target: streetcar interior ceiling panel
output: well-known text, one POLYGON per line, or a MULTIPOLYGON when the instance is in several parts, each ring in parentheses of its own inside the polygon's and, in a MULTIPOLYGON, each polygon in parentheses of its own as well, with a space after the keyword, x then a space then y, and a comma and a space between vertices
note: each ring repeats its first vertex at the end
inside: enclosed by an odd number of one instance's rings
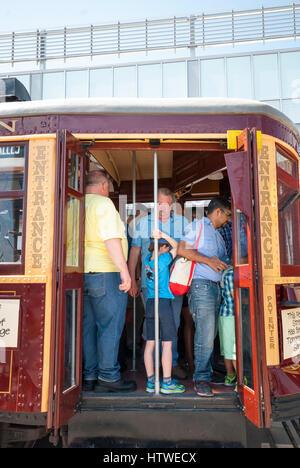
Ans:
MULTIPOLYGON (((181 143, 181 150, 165 150, 162 145, 157 148, 158 164, 158 178, 160 186, 166 185, 175 192, 177 192, 180 201, 181 196, 196 200, 218 195, 222 192, 222 186, 227 194, 229 191, 223 144, 219 143, 218 152, 214 149, 207 151, 207 149, 201 150, 201 142, 198 143, 199 150, 189 150, 189 142, 185 142, 188 149, 184 150, 181 143)), ((133 151, 135 152, 136 170, 136 182, 137 186, 136 193, 137 201, 144 202, 153 201, 153 149, 136 150, 118 149, 97 149, 97 143, 87 151, 93 156, 90 160, 90 169, 97 168, 97 163, 109 173, 115 184, 118 193, 127 195, 129 200, 132 195, 132 169, 133 151)), ((123 147, 126 148, 126 142, 123 147)))

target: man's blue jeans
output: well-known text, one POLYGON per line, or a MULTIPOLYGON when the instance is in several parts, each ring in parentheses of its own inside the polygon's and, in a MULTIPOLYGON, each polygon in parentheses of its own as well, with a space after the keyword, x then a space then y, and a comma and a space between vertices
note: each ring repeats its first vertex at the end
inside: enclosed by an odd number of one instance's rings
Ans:
POLYGON ((84 274, 83 323, 83 376, 84 380, 95 380, 98 378, 105 381, 114 382, 120 379, 120 366, 118 362, 118 358, 119 344, 125 322, 127 299, 127 294, 119 290, 119 286, 121 282, 119 273, 95 273, 95 274, 84 274))
POLYGON ((194 279, 192 283, 188 294, 190 311, 192 315, 195 324, 194 347, 194 357, 195 371, 193 377, 194 380, 211 381, 212 367, 211 363, 214 346, 214 342, 217 332, 218 317, 221 300, 221 290, 219 284, 210 280, 194 279))

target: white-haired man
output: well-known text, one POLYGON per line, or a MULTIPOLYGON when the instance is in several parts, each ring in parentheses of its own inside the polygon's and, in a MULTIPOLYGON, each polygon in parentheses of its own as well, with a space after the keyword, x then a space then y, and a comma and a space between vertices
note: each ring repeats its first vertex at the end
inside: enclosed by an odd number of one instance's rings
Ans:
MULTIPOLYGON (((136 297, 140 293, 136 280, 136 270, 141 253, 141 261, 143 266, 149 249, 151 233, 154 228, 154 219, 153 212, 147 216, 143 217, 136 225, 136 231, 133 235, 128 265, 132 283, 129 293, 132 297, 136 297)), ((175 212, 174 208, 176 201, 174 194, 167 188, 158 188, 158 215, 159 221, 158 229, 171 237, 177 241, 182 237, 185 227, 188 223, 182 215, 175 212)), ((172 364, 172 377, 180 379, 187 379, 187 372, 178 365, 178 344, 177 339, 173 341, 172 350, 173 361, 172 364)), ((175 296, 172 304, 177 332, 180 324, 180 317, 182 306, 183 296, 175 296)), ((145 269, 141 269, 141 291, 145 304, 147 300, 147 293, 145 269)))

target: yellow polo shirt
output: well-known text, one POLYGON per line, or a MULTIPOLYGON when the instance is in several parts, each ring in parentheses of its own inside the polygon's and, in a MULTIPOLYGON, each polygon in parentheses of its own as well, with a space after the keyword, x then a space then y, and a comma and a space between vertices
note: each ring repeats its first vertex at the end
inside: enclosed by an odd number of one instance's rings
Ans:
POLYGON ((105 241, 111 239, 116 238, 120 238, 125 258, 127 261, 128 248, 128 244, 124 225, 112 201, 107 197, 95 194, 85 194, 85 262, 84 269, 85 273, 92 272, 118 272, 118 269, 111 259, 105 245, 105 241))

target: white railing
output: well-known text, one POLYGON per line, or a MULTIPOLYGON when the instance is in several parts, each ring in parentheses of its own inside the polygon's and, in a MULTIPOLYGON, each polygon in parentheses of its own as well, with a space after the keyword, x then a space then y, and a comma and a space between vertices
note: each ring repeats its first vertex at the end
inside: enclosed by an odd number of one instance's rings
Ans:
POLYGON ((198 47, 204 47, 224 44, 233 44, 295 38, 300 37, 300 3, 293 3, 287 5, 255 9, 196 15, 185 17, 176 17, 164 19, 144 20, 139 22, 121 23, 103 25, 92 25, 84 27, 67 27, 60 29, 53 29, 0 34, 0 63, 11 63, 33 61, 40 63, 54 59, 65 59, 79 57, 92 57, 97 55, 114 54, 119 54, 131 52, 144 52, 156 50, 186 48, 193 50, 198 47))

